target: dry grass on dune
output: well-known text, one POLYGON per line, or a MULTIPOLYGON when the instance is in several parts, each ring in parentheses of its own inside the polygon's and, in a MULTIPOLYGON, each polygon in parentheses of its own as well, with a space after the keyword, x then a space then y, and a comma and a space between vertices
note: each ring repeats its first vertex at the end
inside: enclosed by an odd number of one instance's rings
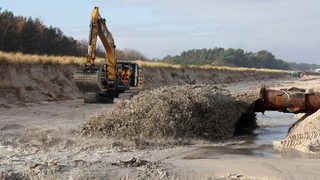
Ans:
POLYGON ((0 61, 6 62, 12 64, 44 64, 48 63, 57 64, 77 64, 84 60, 83 58, 68 56, 57 56, 39 55, 35 55, 18 53, 14 53, 0 52, 0 61))
MULTIPOLYGON (((80 65, 84 64, 85 60, 85 57, 65 56, 60 56, 44 55, 28 54, 16 53, 12 53, 4 52, 0 51, 0 62, 4 63, 15 64, 58 64, 62 65, 69 64, 75 64, 80 65)), ((97 58, 96 63, 99 64, 104 60, 101 58, 97 58)))
MULTIPOLYGON (((40 55, 25 54, 19 53, 12 53, 4 52, 0 51, 0 62, 4 62, 14 64, 23 64, 21 63, 30 64, 44 64, 48 63, 57 64, 72 64, 83 65, 85 61, 85 57, 65 56, 40 55)), ((134 62, 138 63, 141 67, 152 68, 168 68, 181 69, 185 68, 204 69, 224 70, 235 71, 250 71, 265 72, 286 73, 287 71, 280 70, 262 69, 249 68, 237 67, 217 66, 209 65, 189 65, 187 66, 170 64, 162 62, 148 61, 135 60, 134 62)), ((102 58, 96 58, 95 63, 98 64, 103 64, 105 60, 102 58)))
POLYGON ((138 64, 142 67, 157 68, 165 68, 182 69, 186 68, 195 69, 217 70, 236 71, 242 72, 247 71, 265 72, 284 73, 288 73, 288 71, 282 70, 269 69, 265 69, 261 68, 261 69, 254 68, 236 67, 223 66, 207 65, 182 65, 163 63, 165 62, 146 61, 137 60, 133 62, 139 63, 138 64))
POLYGON ((233 98, 224 90, 219 89, 213 86, 205 85, 187 85, 183 86, 163 87, 157 89, 145 91, 136 96, 130 101, 121 100, 117 102, 116 107, 112 112, 104 112, 98 116, 92 117, 88 119, 79 127, 82 134, 92 136, 99 136, 146 140, 150 139, 154 140, 163 139, 171 140, 188 139, 219 140, 225 139, 233 136, 236 122, 242 113, 246 111, 246 107, 243 106, 233 98))

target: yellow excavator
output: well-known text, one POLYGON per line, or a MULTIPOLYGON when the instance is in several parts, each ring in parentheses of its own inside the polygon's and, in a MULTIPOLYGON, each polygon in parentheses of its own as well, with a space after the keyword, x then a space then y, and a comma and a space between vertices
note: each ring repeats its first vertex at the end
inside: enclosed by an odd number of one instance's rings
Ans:
POLYGON ((106 25, 106 20, 100 16, 99 9, 98 7, 94 7, 91 17, 90 26, 88 46, 88 52, 84 67, 75 73, 74 74, 74 78, 76 85, 80 91, 84 93, 84 103, 108 102, 113 101, 114 98, 119 96, 120 93, 134 89, 131 93, 135 93, 139 89, 143 89, 143 80, 142 73, 137 63, 129 62, 117 61, 116 52, 116 46, 112 35, 106 25), (106 58, 103 65, 95 65, 94 61, 96 57, 97 41, 99 36, 105 50, 106 58))

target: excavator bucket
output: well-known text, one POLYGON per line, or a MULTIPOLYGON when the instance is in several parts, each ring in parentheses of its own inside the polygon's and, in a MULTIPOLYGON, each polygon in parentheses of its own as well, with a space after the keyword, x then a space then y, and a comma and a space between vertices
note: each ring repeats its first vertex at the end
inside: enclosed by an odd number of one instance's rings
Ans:
POLYGON ((83 72, 78 72, 74 73, 74 78, 76 85, 79 89, 80 91, 84 93, 91 92, 102 92, 103 90, 102 86, 101 81, 100 71, 92 71, 94 72, 88 71, 81 71, 83 72))

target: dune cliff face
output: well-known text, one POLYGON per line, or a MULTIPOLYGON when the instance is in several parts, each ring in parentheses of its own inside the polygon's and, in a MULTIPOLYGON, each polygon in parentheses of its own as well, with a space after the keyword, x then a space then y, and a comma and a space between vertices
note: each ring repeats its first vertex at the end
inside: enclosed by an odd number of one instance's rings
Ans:
MULTIPOLYGON (((46 101, 51 101, 81 97, 82 95, 76 86, 73 80, 73 73, 79 68, 75 65, 43 64, 14 64, 2 63, 0 67, 0 105, 24 103, 46 101)), ((199 84, 204 83, 215 84, 224 83, 241 82, 274 78, 279 78, 287 75, 283 73, 259 72, 255 71, 238 71, 190 68, 179 68, 179 69, 164 67, 161 68, 147 67, 142 68, 145 80, 144 83, 146 89, 152 89, 162 86, 166 86, 190 84, 199 84)))
POLYGON ((240 82, 256 81, 265 80, 276 78, 281 78, 287 76, 287 73, 273 72, 261 72, 252 70, 246 71, 225 70, 221 69, 211 69, 189 68, 183 68, 179 69, 173 68, 156 68, 151 67, 147 68, 142 68, 143 70, 145 82, 145 89, 151 89, 163 86, 168 86, 190 84, 201 84, 205 83, 212 84, 233 83, 240 82))
POLYGON ((0 104, 13 104, 30 102, 49 101, 55 100, 68 99, 77 97, 81 95, 78 89, 77 89, 73 80, 73 73, 77 68, 73 65, 65 65, 43 64, 37 64, 33 65, 27 64, 5 64, 0 66, 0 104))

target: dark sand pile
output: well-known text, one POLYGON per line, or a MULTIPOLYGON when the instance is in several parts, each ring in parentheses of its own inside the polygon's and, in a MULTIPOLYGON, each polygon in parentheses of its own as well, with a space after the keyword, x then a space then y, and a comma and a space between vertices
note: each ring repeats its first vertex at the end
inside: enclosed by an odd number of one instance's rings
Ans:
POLYGON ((274 141, 273 144, 275 148, 276 149, 280 151, 285 151, 289 149, 294 149, 307 153, 320 153, 320 110, 317 111, 309 116, 305 116, 296 123, 290 130, 290 131, 285 139, 280 141, 274 141))
POLYGON ((80 126, 82 135, 97 136, 114 137, 132 139, 184 139, 190 139, 220 140, 232 137, 235 131, 235 126, 242 113, 246 112, 247 106, 237 101, 226 91, 210 85, 185 85, 183 86, 163 87, 152 90, 144 91, 134 97, 130 101, 120 100, 116 103, 116 108, 111 112, 104 112, 98 116, 87 119, 85 123, 80 126))

